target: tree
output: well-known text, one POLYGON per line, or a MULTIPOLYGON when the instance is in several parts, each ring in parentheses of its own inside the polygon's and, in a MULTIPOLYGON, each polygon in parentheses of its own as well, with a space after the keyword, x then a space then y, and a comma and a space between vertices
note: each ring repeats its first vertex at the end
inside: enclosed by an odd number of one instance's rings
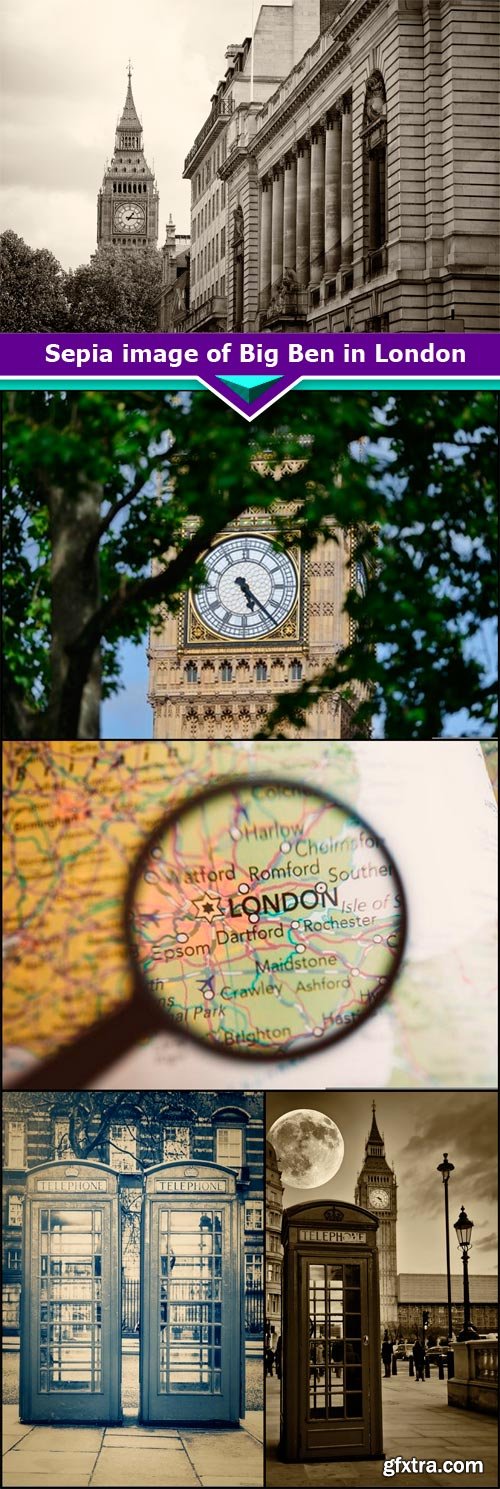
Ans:
POLYGON ((303 724, 310 699, 333 688, 353 706, 353 732, 366 732, 371 714, 380 712, 387 738, 440 736, 447 716, 468 709, 467 733, 494 733, 495 685, 480 647, 482 628, 496 616, 495 398, 490 392, 453 392, 292 394, 250 426, 207 393, 187 397, 167 392, 10 393, 6 395, 4 537, 5 722, 9 737, 66 739, 98 736, 99 695, 109 696, 119 685, 117 649, 124 636, 140 643, 161 605, 175 612, 183 591, 203 577, 202 555, 225 526, 252 506, 276 512, 279 542, 287 546, 286 503, 300 501, 301 542, 306 551, 331 533, 331 521, 356 530, 356 557, 369 582, 351 590, 346 605, 355 623, 352 640, 322 674, 275 702, 265 733, 276 738, 303 724), (286 463, 279 485, 256 472, 255 459, 286 463), (300 474, 286 470, 287 458, 308 460, 300 474), (367 684, 366 700, 356 704, 353 682, 367 684))
POLYGON ((20 332, 40 332, 63 331, 67 328, 67 305, 65 291, 65 277, 61 266, 51 252, 45 249, 32 249, 17 235, 9 229, 0 236, 0 330, 5 333, 20 332))
POLYGON ((100 248, 93 256, 89 264, 82 265, 67 275, 66 290, 69 307, 67 328, 74 332, 115 332, 126 333, 156 331, 158 323, 158 307, 161 285, 162 259, 160 253, 153 247, 134 249, 107 245, 100 248))

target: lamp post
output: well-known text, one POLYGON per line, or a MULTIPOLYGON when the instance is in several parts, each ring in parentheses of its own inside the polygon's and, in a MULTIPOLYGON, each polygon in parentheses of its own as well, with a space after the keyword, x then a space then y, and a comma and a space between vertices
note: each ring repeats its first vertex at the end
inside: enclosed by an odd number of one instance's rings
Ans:
POLYGON ((462 1331, 457 1336, 459 1341, 478 1338, 478 1334, 470 1320, 470 1300, 469 1289, 468 1258, 471 1245, 471 1236, 474 1223, 468 1217, 462 1205, 458 1220, 454 1223, 458 1244, 462 1253, 463 1266, 464 1314, 464 1323, 462 1331))
POLYGON ((443 1155, 443 1162, 436 1167, 441 1174, 444 1187, 445 1211, 446 1254, 447 1288, 448 1334, 448 1353, 451 1349, 453 1335, 452 1318, 451 1268, 450 1263, 449 1209, 448 1194, 448 1186, 450 1174, 454 1171, 454 1166, 449 1160, 446 1151, 443 1155))

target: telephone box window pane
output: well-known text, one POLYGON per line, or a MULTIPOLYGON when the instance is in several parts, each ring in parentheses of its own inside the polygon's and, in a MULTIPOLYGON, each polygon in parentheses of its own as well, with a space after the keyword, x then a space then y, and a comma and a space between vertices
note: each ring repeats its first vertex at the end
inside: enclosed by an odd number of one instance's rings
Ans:
POLYGON ((361 1283, 360 1280, 360 1266, 356 1264, 354 1265, 347 1265, 345 1268, 345 1281, 346 1287, 355 1287, 360 1288, 361 1283))
POLYGON ((361 1341, 348 1341, 345 1346, 345 1357, 347 1365, 361 1364, 362 1358, 362 1348, 361 1341))
POLYGON ((360 1311, 361 1305, 361 1297, 359 1289, 346 1289, 346 1311, 350 1313, 355 1313, 360 1311))
POLYGON ((86 1209, 69 1210, 54 1208, 40 1211, 40 1310, 39 1341, 40 1391, 54 1392, 101 1391, 101 1211, 86 1209))
POLYGON ((347 1396, 346 1407, 346 1416, 349 1418, 362 1417, 362 1393, 356 1393, 347 1396))
POLYGON ((159 1310, 160 1339, 159 1384, 160 1393, 221 1393, 221 1327, 222 1212, 200 1209, 188 1211, 162 1210, 159 1217, 160 1267, 159 1310))
POLYGON ((349 1392, 356 1390, 362 1390, 362 1372, 361 1367, 354 1367, 348 1369, 346 1373, 346 1387, 349 1392))
POLYGON ((361 1336, 361 1314, 357 1313, 350 1315, 346 1314, 345 1327, 347 1338, 359 1339, 361 1336))

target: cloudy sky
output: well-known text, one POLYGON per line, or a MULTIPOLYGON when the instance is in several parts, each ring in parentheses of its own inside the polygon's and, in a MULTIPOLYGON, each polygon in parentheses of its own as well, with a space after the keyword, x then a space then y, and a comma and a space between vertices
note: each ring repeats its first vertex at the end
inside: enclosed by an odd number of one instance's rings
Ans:
POLYGON ((330 1182, 318 1188, 305 1190, 285 1188, 284 1205, 325 1198, 353 1201, 356 1180, 361 1168, 372 1116, 372 1098, 376 1101, 377 1124, 384 1139, 388 1163, 394 1164, 398 1186, 398 1272, 445 1272, 444 1208, 442 1180, 436 1169, 446 1149, 455 1169, 449 1181, 452 1272, 461 1273, 460 1255, 452 1228, 463 1203, 474 1224, 470 1269, 473 1275, 497 1271, 496 1237, 497 1107, 494 1093, 449 1092, 325 1093, 268 1093, 267 1102, 267 1129, 284 1112, 301 1107, 324 1112, 336 1122, 344 1138, 345 1154, 341 1169, 330 1182))
MULTIPOLYGON (((134 98, 143 123, 146 159, 156 172, 160 195, 160 242, 171 211, 179 233, 189 230, 190 185, 181 179, 184 160, 210 109, 210 97, 225 70, 225 47, 251 34, 253 0, 181 0, 86 0, 83 6, 63 0, 2 0, 2 153, 1 228, 10 227, 34 247, 49 246, 66 269, 88 260, 95 247, 97 195, 107 157, 112 156, 116 123, 125 100, 127 60, 132 58, 134 98)), ((273 0, 280 5, 291 0, 273 0)))

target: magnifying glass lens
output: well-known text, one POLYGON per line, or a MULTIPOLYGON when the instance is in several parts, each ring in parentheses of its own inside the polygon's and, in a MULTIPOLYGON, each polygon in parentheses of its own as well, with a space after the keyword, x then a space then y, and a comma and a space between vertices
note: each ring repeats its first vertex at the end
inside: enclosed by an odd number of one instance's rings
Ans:
POLYGON ((397 869, 384 844, 349 807, 309 787, 272 780, 234 781, 201 794, 162 822, 150 839, 137 865, 130 895, 128 930, 131 951, 142 986, 160 1003, 167 1018, 211 1047, 258 1057, 303 1054, 354 1029, 387 993, 401 960, 404 937, 404 896, 397 869))

